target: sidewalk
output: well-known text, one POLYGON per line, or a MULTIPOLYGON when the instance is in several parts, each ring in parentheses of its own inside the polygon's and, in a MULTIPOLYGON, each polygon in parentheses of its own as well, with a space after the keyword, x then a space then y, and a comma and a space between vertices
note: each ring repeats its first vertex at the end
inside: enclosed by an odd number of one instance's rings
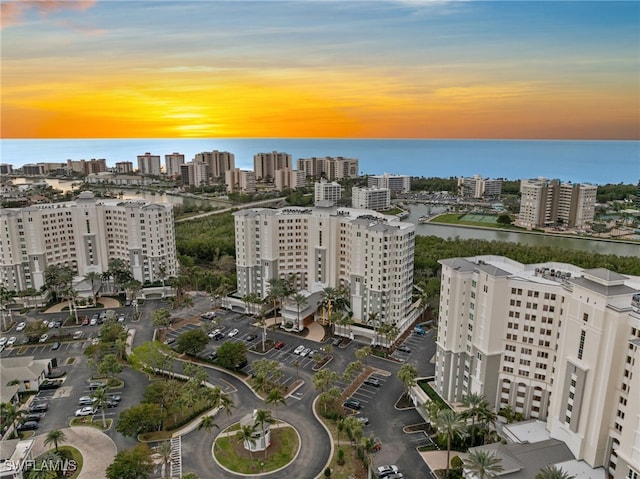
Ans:
MULTIPOLYGON (((102 304, 105 309, 112 308, 117 308, 121 307, 120 302, 116 299, 108 297, 98 297, 98 303, 102 304)), ((67 301, 64 301, 52 306, 45 311, 45 313, 50 313, 63 312, 64 308, 68 308, 69 305, 67 301)), ((84 311, 87 311, 102 308, 85 308, 81 309, 78 309, 79 314, 84 311)))

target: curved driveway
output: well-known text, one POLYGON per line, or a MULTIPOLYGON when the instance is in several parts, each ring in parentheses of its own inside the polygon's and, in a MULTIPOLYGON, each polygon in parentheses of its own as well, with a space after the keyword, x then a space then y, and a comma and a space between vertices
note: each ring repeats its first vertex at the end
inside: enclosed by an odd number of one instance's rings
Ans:
MULTIPOLYGON (((258 398, 243 381, 232 375, 216 369, 208 368, 211 383, 221 379, 232 385, 237 391, 229 395, 234 402, 231 417, 221 413, 216 416, 216 423, 220 426, 220 430, 214 430, 210 433, 196 429, 182 437, 182 473, 195 472, 201 477, 228 477, 241 478, 246 476, 239 474, 231 474, 218 466, 212 457, 212 447, 213 441, 220 431, 237 421, 252 410, 258 408, 265 408, 265 402, 258 398)), ((285 406, 270 409, 276 418, 285 420, 297 429, 301 442, 300 452, 295 461, 284 470, 262 474, 261 478, 274 479, 285 477, 307 478, 318 477, 323 471, 331 452, 330 438, 323 426, 318 422, 313 414, 312 405, 315 394, 308 393, 299 400, 288 396, 285 406)))
MULTIPOLYGON (((72 446, 79 450, 83 458, 83 467, 77 479, 93 479, 106 477, 106 469, 113 461, 116 454, 116 445, 108 436, 94 427, 86 426, 76 426, 62 429, 61 430, 67 439, 58 445, 62 446, 67 445, 72 446)), ((36 436, 32 451, 33 458, 52 448, 50 446, 45 446, 44 441, 46 438, 46 433, 36 436)))

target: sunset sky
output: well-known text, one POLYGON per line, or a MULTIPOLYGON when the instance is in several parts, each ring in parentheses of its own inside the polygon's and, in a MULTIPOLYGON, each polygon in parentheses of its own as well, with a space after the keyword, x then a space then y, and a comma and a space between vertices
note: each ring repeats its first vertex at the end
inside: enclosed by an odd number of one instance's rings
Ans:
POLYGON ((175 138, 179 137, 296 138, 477 138, 640 139, 640 1, 498 1, 494 2, 419 0, 377 1, 150 1, 88 0, 2 1, 1 45, 1 138, 175 138))

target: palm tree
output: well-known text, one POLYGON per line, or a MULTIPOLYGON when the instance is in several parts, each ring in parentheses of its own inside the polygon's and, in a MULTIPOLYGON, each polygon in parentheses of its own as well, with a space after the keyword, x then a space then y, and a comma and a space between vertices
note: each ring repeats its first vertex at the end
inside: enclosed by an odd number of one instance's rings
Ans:
POLYGON ((258 409, 255 415, 255 419, 256 425, 259 425, 261 429, 263 442, 265 441, 264 445, 265 447, 264 452, 264 456, 266 460, 267 457, 267 452, 268 444, 266 444, 265 437, 265 424, 273 424, 275 421, 272 416, 269 410, 262 409, 258 409))
MULTIPOLYGON (((198 426, 198 430, 204 430, 210 434, 212 430, 215 426, 215 428, 219 428, 218 424, 214 422, 214 416, 207 415, 207 416, 202 417, 201 421, 198 426)), ((218 447, 215 441, 214 442, 214 447, 218 447)))
POLYGON ((265 404, 272 405, 276 407, 280 404, 286 406, 286 401, 284 396, 280 388, 272 388, 265 399, 265 404))
POLYGON ((165 280, 167 276, 167 270, 166 266, 163 262, 158 268, 157 276, 161 279, 162 285, 162 296, 164 299, 165 295, 165 280))
POLYGON ((575 476, 571 476, 562 469, 552 464, 551 464, 540 470, 536 475, 534 479, 575 479, 575 476))
POLYGON ((94 305, 96 305, 97 300, 96 297, 96 293, 94 288, 95 284, 95 282, 100 280, 102 278, 101 277, 100 273, 94 272, 89 272, 89 273, 85 275, 85 279, 89 281, 91 285, 91 290, 93 298, 94 305))
POLYGON ((106 423, 105 410, 109 401, 109 397, 107 391, 103 388, 97 388, 90 396, 95 400, 95 404, 101 411, 102 421, 102 425, 103 429, 106 429, 106 423))
POLYGON ((250 453, 251 462, 253 465, 253 461, 252 448, 255 446, 256 442, 254 435, 257 429, 257 424, 253 423, 254 424, 250 424, 242 425, 236 436, 238 443, 242 443, 246 449, 248 449, 250 453))
POLYGON ((163 466, 164 476, 162 477, 168 477, 172 476, 167 472, 169 465, 171 461, 172 450, 171 441, 164 441, 154 449, 160 456, 163 462, 163 466))
POLYGON ((446 438, 447 444, 447 460, 446 477, 449 477, 450 459, 451 441, 454 436, 463 437, 466 426, 464 420, 460 418, 458 414, 447 408, 441 410, 435 418, 434 424, 439 433, 446 438))
POLYGON ((135 306, 135 313, 137 318, 139 313, 138 310, 138 304, 137 299, 138 295, 142 289, 142 284, 137 280, 133 279, 124 284, 125 289, 129 294, 130 298, 135 306))
POLYGON ((15 404, 9 403, 0 403, 0 417, 4 418, 6 423, 11 427, 16 421, 21 419, 26 414, 25 410, 19 409, 15 404))
POLYGON ((495 477, 500 472, 504 470, 501 464, 502 459, 498 457, 495 452, 491 452, 484 450, 475 450, 468 453, 465 459, 463 459, 464 467, 480 479, 491 478, 495 477))
POLYGON ((229 417, 232 413, 231 409, 235 406, 234 405, 233 400, 217 386, 211 389, 210 402, 211 400, 212 407, 222 409, 229 417))
POLYGON ((5 330, 7 329, 6 318, 4 312, 4 306, 12 300, 13 296, 4 286, 0 286, 0 310, 2 329, 5 330))
POLYGON ((67 440, 64 432, 58 429, 53 429, 47 433, 46 437, 44 441, 44 445, 47 446, 53 443, 56 453, 58 452, 58 448, 59 444, 63 443, 67 440))
POLYGON ((416 380, 418 373, 415 367, 410 364, 406 363, 398 370, 397 376, 405 386, 405 394, 408 398, 411 388, 416 385, 416 380))
POLYGON ((476 426, 476 421, 480 414, 484 414, 486 410, 490 410, 489 402, 487 400, 485 396, 475 393, 471 393, 464 397, 462 403, 467 409, 461 413, 461 418, 471 418, 472 420, 471 432, 472 444, 473 445, 475 440, 476 426))
POLYGON ((300 313, 301 307, 306 307, 308 303, 307 299, 303 294, 299 293, 295 293, 291 298, 295 304, 297 308, 297 329, 300 330, 300 313))
POLYGON ((375 437, 372 435, 366 438, 363 438, 362 442, 366 456, 367 460, 367 464, 368 472, 367 477, 371 477, 371 471, 373 460, 372 456, 376 449, 376 442, 375 437))

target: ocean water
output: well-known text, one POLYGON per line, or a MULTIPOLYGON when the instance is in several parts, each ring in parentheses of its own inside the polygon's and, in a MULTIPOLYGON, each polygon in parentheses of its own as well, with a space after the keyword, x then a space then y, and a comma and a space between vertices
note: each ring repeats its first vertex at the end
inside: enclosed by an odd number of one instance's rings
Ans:
POLYGON ((217 150, 234 152, 236 167, 253 170, 253 154, 275 151, 290 153, 295 163, 298 158, 340 156, 359 159, 360 174, 382 174, 386 172, 421 177, 453 177, 478 175, 513 180, 538 177, 557 178, 564 181, 598 184, 615 183, 636 184, 640 178, 640 141, 513 140, 454 140, 338 139, 169 139, 13 140, 1 139, 0 144, 0 161, 17 167, 26 163, 49 162, 64 162, 68 159, 106 158, 109 167, 120 161, 132 161, 137 168, 136 156, 149 152, 160 156, 164 166, 164 155, 176 152, 185 154, 186 161, 190 161, 198 152, 217 150))

